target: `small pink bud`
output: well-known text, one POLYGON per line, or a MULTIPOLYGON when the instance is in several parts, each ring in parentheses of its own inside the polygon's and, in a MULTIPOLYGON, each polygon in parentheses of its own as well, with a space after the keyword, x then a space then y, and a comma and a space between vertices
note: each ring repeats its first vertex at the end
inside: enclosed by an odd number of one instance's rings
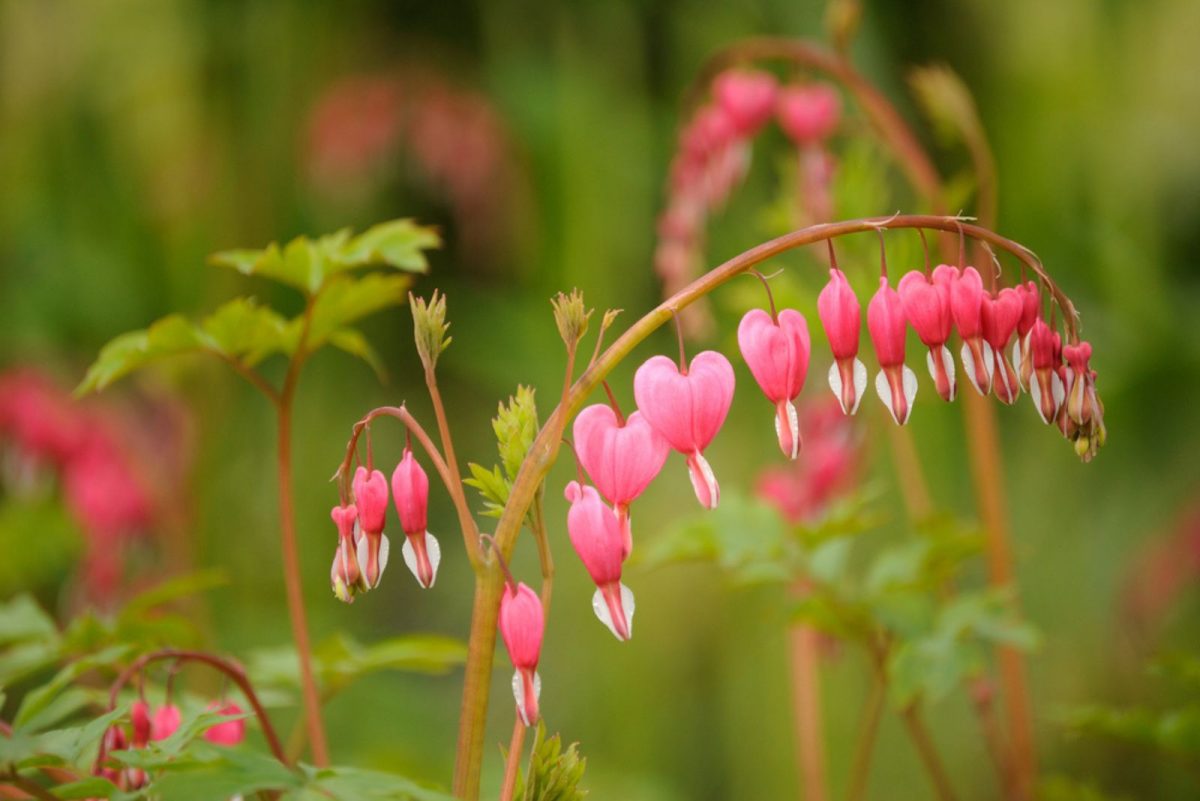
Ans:
POLYGON ((801 86, 789 86, 779 91, 776 111, 779 123, 784 132, 799 145, 815 144, 826 139, 836 130, 840 120, 841 106, 839 95, 832 86, 822 83, 814 83, 801 86))
POLYGON ((155 741, 163 740, 169 737, 179 728, 182 718, 180 709, 172 704, 165 704, 157 709, 153 717, 151 728, 151 739, 155 741))
POLYGON ((387 565, 390 543, 383 531, 385 525, 388 500, 387 479, 380 470, 367 470, 360 466, 356 471, 353 482, 353 490, 358 516, 358 523, 363 535, 357 542, 356 556, 363 581, 367 588, 371 589, 377 586, 387 565))
POLYGON ((235 746, 241 743, 245 735, 245 722, 242 709, 236 704, 232 702, 213 701, 206 707, 206 711, 215 712, 220 715, 229 716, 240 716, 235 719, 224 720, 209 727, 203 735, 206 740, 217 745, 230 746, 235 746))
POLYGON ((137 748, 144 748, 151 739, 152 725, 149 705, 144 701, 139 699, 133 702, 130 708, 130 716, 132 735, 132 747, 137 748))
POLYGON ((393 472, 391 480, 393 500, 406 538, 402 550, 405 562, 422 587, 429 588, 433 586, 440 561, 440 547, 436 538, 427 531, 427 512, 429 485, 427 474, 416 460, 411 449, 406 447, 402 458, 393 472))
POLYGON ((867 324, 881 369, 876 377, 875 386, 877 393, 897 424, 903 425, 908 421, 917 389, 916 374, 904 364, 907 327, 907 320, 899 294, 889 286, 887 276, 881 276, 878 290, 868 305, 867 324))
POLYGON ((331 583, 335 597, 346 603, 352 603, 356 594, 365 588, 357 560, 355 536, 355 526, 357 519, 357 510, 354 504, 334 506, 331 512, 331 517, 338 530, 338 542, 331 570, 331 583))
POLYGON ((675 362, 664 356, 651 357, 637 369, 634 381, 634 393, 639 409, 650 425, 662 435, 673 448, 686 456, 693 487, 702 506, 711 509, 717 506, 719 498, 719 485, 702 453, 722 426, 731 405, 735 382, 732 366, 724 356, 714 351, 704 351, 695 356, 686 372, 681 373, 675 362))
POLYGON ((639 496, 662 469, 670 449, 668 443, 647 421, 641 412, 635 411, 622 425, 613 409, 603 404, 594 404, 583 409, 575 419, 573 428, 574 446, 584 469, 604 497, 613 504, 624 534, 627 555, 633 547, 628 505, 639 496))
POLYGON ((982 395, 987 395, 991 389, 994 364, 990 345, 982 338, 982 308, 984 293, 982 280, 975 268, 969 266, 961 271, 951 284, 951 311, 959 334, 963 341, 961 354, 964 370, 973 387, 982 395))
POLYGON ((544 612, 539 596, 523 582, 514 589, 506 586, 501 600, 498 623, 503 640, 515 669, 512 685, 518 713, 525 726, 533 725, 539 718, 538 703, 541 685, 540 678, 536 672, 544 633, 544 612))
POLYGON ((1016 289, 1005 288, 995 295, 984 294, 981 309, 983 339, 990 347, 993 360, 993 383, 996 396, 1007 405, 1015 402, 1020 390, 1018 376, 1008 358, 1007 347, 1015 332, 1020 321, 1022 312, 1022 297, 1016 289))
POLYGON ((634 604, 632 592, 620 582, 622 563, 627 554, 622 529, 614 511, 604 504, 596 490, 573 481, 566 486, 564 494, 571 505, 568 515, 568 531, 572 544, 597 588, 593 598, 593 609, 599 619, 622 641, 630 639, 634 604))
POLYGON ((861 306, 843 272, 836 268, 831 268, 829 281, 818 296, 818 314, 830 344, 835 363, 829 369, 828 382, 845 415, 852 415, 856 413, 867 384, 867 370, 857 357, 861 324, 861 306))
POLYGON ((1042 320, 1038 319, 1031 330, 1029 347, 1032 370, 1029 388, 1031 397, 1044 423, 1049 424, 1055 423, 1059 409, 1064 401, 1065 389, 1057 370, 1061 362, 1061 339, 1058 333, 1054 331, 1042 320))
POLYGON ((790 309, 781 310, 776 321, 763 309, 753 309, 746 313, 739 324, 738 333, 739 348, 756 381, 766 396, 776 407, 776 430, 781 450, 790 460, 797 457, 801 444, 798 416, 794 402, 800 393, 806 378, 810 358, 811 346, 806 320, 800 312, 790 309))
POLYGON ((769 73, 757 70, 729 69, 718 75, 713 84, 713 93, 718 104, 732 122, 739 135, 745 137, 752 136, 768 121, 774 112, 778 87, 775 78, 769 73))
POLYGON ((956 395, 956 387, 954 363, 946 344, 950 337, 953 322, 950 307, 950 284, 958 270, 947 265, 940 265, 933 271, 932 280, 919 271, 911 271, 902 277, 897 287, 906 317, 929 352, 926 358, 927 365, 939 396, 947 402, 953 401, 956 395))

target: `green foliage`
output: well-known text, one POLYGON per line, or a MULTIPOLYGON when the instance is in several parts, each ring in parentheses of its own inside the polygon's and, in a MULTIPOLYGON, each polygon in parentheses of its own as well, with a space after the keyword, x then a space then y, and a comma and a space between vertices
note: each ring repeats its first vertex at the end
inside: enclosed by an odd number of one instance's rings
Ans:
POLYGON ((477 489, 483 498, 484 506, 483 515, 499 517, 507 501, 511 487, 540 428, 534 389, 522 385, 518 387, 515 395, 509 398, 507 405, 502 401, 499 405, 497 415, 492 421, 501 463, 489 469, 474 463, 467 464, 472 476, 463 482, 477 489))
POLYGON ((0 561, 0 597, 8 597, 21 589, 41 586, 61 579, 62 575, 71 570, 82 550, 83 540, 77 524, 63 504, 48 497, 27 500, 9 496, 0 499, 0 551, 4 556, 0 561))
POLYGON ((590 317, 594 310, 586 308, 582 294, 578 289, 574 289, 570 294, 559 292, 551 301, 554 312, 555 321, 561 338, 569 350, 574 351, 580 341, 586 334, 590 317))
POLYGON ((518 774, 516 800, 521 801, 581 801, 588 793, 579 786, 586 769, 586 759, 579 754, 577 743, 572 743, 564 752, 560 734, 547 738, 544 723, 539 721, 531 751, 528 778, 518 774))

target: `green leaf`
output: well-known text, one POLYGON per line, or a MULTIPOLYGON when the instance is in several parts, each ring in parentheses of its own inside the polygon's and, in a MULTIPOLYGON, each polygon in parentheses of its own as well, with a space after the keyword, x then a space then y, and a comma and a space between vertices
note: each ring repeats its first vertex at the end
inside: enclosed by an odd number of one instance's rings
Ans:
POLYGON ((387 307, 402 305, 412 278, 407 276, 370 273, 361 277, 343 276, 328 283, 317 298, 314 304, 307 343, 309 349, 314 350, 329 339, 335 332, 365 317, 387 307))
POLYGON ((120 611, 119 618, 123 620, 132 620, 175 601, 196 595, 204 591, 229 584, 229 578, 223 570, 213 569, 191 573, 166 580, 134 596, 120 611))
POLYGON ((22 594, 0 605, 0 646, 35 639, 52 639, 57 637, 57 628, 53 619, 28 594, 22 594))
POLYGON ((78 800, 94 798, 110 798, 114 792, 119 792, 117 787, 105 778, 97 777, 91 777, 60 785, 53 788, 53 794, 56 798, 72 800, 78 800))
POLYGON ((158 359, 194 352, 202 347, 201 336, 193 324, 180 315, 172 314, 159 320, 146 329, 125 333, 115 338, 103 347, 95 362, 90 366, 84 379, 76 390, 76 395, 82 395, 103 389, 122 377, 158 359))
POLYGON ((291 262, 286 260, 282 251, 275 242, 262 249, 238 249, 219 252, 210 256, 209 261, 212 265, 233 269, 245 275, 262 277, 289 285, 306 293, 311 292, 310 285, 311 276, 306 266, 294 256, 291 262))
POLYGON ((381 382, 387 379, 387 371, 380 357, 362 333, 356 329, 350 328, 343 328, 333 332, 328 339, 330 344, 346 353, 361 359, 373 370, 376 376, 381 382))
POLYGON ((385 772, 343 767, 317 768, 305 765, 301 767, 308 776, 308 784, 298 793, 290 793, 284 798, 308 801, 316 801, 332 797, 341 801, 358 801, 362 799, 392 799, 396 801, 452 801, 452 797, 444 793, 424 787, 405 777, 385 772))
POLYGON ((464 479, 463 483, 478 490, 483 498, 484 504, 483 515, 500 518, 511 488, 511 483, 503 475, 499 466, 495 466, 490 470, 476 463, 468 463, 468 468, 472 477, 464 479))
POLYGON ((441 240, 436 228, 417 225, 412 219, 399 219, 375 225, 332 251, 330 255, 333 271, 377 264, 387 265, 406 272, 423 273, 429 271, 425 251, 441 247, 441 240))
POLYGON ((268 356, 277 353, 291 354, 295 347, 295 335, 284 318, 272 309, 260 305, 252 298, 236 298, 224 304, 200 323, 203 343, 212 350, 225 356, 243 361, 248 366, 252 366, 268 356))
POLYGON ((515 395, 510 397, 507 404, 499 403, 497 416, 492 421, 492 427, 497 439, 498 450, 504 470, 510 482, 514 481, 525 458, 540 428, 535 398, 535 389, 519 384, 515 395))
POLYGON ((109 647, 99 652, 81 657, 63 667, 50 682, 29 692, 24 698, 13 720, 14 727, 21 727, 48 707, 56 697, 71 685, 76 679, 92 670, 102 667, 113 667, 133 649, 130 645, 121 644, 109 647))
POLYGON ((578 743, 572 743, 564 752, 560 734, 547 739, 544 724, 539 722, 531 752, 528 777, 518 776, 518 801, 581 801, 588 793, 579 786, 586 769, 586 759, 579 754, 578 743))
POLYGON ((162 776, 149 787, 153 796, 174 801, 211 801, 240 795, 244 797, 263 790, 293 790, 303 786, 304 779, 301 774, 288 769, 272 757, 240 748, 221 748, 198 742, 187 755, 191 758, 170 761, 158 766, 162 776))
MULTIPOLYGON (((26 589, 60 584, 64 576, 77 567, 85 542, 78 523, 60 498, 47 494, 37 497, 18 497, 16 493, 0 498, 0 574, 0 598, 6 598, 26 589)), ((0 644, 5 641, 4 624, 0 620, 0 644)))

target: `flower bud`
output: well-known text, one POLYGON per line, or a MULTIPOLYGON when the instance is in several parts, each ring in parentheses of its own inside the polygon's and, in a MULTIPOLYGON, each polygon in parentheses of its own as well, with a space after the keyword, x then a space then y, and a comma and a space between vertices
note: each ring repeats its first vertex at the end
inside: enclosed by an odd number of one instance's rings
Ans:
POLYGON ((819 143, 828 138, 836 129, 840 121, 841 103, 836 89, 825 83, 813 83, 800 86, 785 87, 779 92, 776 111, 779 124, 786 134, 799 145, 810 145, 819 143))
POLYGON ((130 716, 132 736, 132 747, 137 748, 144 748, 151 739, 152 725, 149 705, 144 701, 139 699, 133 702, 130 709, 130 716))
POLYGON ((1057 370, 1061 362, 1061 339, 1058 333, 1053 331, 1043 320, 1038 318, 1030 332, 1029 350, 1032 369, 1029 389, 1031 397, 1044 423, 1048 425, 1055 422, 1060 408, 1064 400, 1065 389, 1057 370))
POLYGON ((582 293, 576 288, 569 295, 559 292, 551 301, 553 307, 556 324, 561 337, 569 349, 574 349, 587 332, 588 322, 593 310, 586 309, 582 293))
POLYGON ((539 718, 538 702, 541 686, 540 678, 536 672, 544 633, 544 611, 539 597, 527 584, 519 583, 516 588, 506 587, 501 600, 498 619, 501 635, 515 669, 512 685, 518 713, 525 726, 533 725, 539 718))
POLYGON ((954 363, 946 344, 950 337, 953 322, 950 307, 950 284, 958 270, 947 265, 940 265, 933 271, 932 280, 919 271, 911 271, 902 277, 897 288, 906 317, 928 350, 926 358, 927 365, 939 396, 947 402, 953 401, 956 395, 956 387, 954 363))
POLYGON ((975 268, 968 266, 960 272, 951 284, 951 309, 954 322, 963 341, 961 355, 964 371, 975 390, 985 396, 991 391, 994 363, 990 345, 982 338, 982 308, 984 293, 982 280, 975 268))
POLYGON ((1007 405, 1014 403, 1019 393, 1019 380, 1015 369, 1008 359, 1007 346, 1018 326, 1022 312, 1022 297, 1016 289, 1004 288, 994 296, 988 293, 983 294, 981 310, 982 335, 992 354, 994 390, 997 398, 1007 405))
POLYGON ((393 472, 391 482, 393 499, 405 538, 402 550, 405 562, 422 587, 429 588, 433 586, 440 561, 440 547, 436 538, 427 531, 427 511, 429 484, 427 475, 415 458, 411 448, 406 448, 402 458, 393 472))
POLYGON ((828 381, 845 414, 852 415, 856 413, 867 384, 867 370, 857 357, 861 324, 861 307, 843 272, 836 268, 831 268, 829 281, 818 296, 818 314, 830 344, 835 363, 829 368, 828 381))
POLYGON ((182 718, 180 708, 172 704, 164 704, 155 711, 151 724, 151 739, 155 741, 163 740, 169 737, 179 728, 182 718))
POLYGON ((446 300, 444 295, 435 290, 429 301, 409 293, 409 305, 412 310, 414 326, 414 338, 419 356, 426 370, 431 372, 435 367, 439 356, 451 342, 451 338, 445 335, 450 325, 445 322, 446 310, 446 300))
MULTIPOLYGON (((335 597, 346 603, 351 603, 358 592, 366 589, 357 560, 356 530, 357 510, 354 504, 334 506, 331 512, 331 517, 338 530, 338 542, 331 570, 331 583, 335 597)), ((358 538, 362 536, 359 529, 358 538)))

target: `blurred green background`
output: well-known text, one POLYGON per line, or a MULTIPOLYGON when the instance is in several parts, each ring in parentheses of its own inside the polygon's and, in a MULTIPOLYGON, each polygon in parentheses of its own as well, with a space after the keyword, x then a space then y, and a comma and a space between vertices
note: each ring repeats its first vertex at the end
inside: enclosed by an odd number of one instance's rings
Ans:
MULTIPOLYGON (((462 461, 493 461, 489 417, 520 381, 538 387, 543 413, 553 406, 563 362, 547 298, 577 285, 592 305, 624 307, 626 323, 658 301, 652 262, 655 222, 687 85, 707 55, 743 36, 769 34, 821 37, 823 4, 765 0, 721 4, 691 0, 286 3, 183 0, 2 0, 0 7, 0 364, 42 364, 73 384, 104 341, 171 311, 204 312, 235 293, 254 293, 294 312, 299 301, 284 290, 204 266, 207 253, 407 215, 442 226, 448 242, 417 291, 446 290, 455 341, 438 366, 462 461), (395 100, 360 90, 364 79, 384 77, 457 110, 371 159, 373 118, 395 100), (350 134, 314 127, 314 108, 360 87, 350 134), (463 134, 475 124, 494 135, 481 145, 463 134)), ((1146 656, 1196 646, 1200 616, 1194 584, 1147 637, 1129 630, 1119 604, 1138 552, 1176 524, 1183 506, 1200 494, 1200 329, 1193 309, 1200 300, 1200 5, 1191 0, 950 2, 868 2, 853 57, 916 125, 921 120, 905 92, 908 68, 937 61, 951 65, 974 91, 1000 167, 1000 232, 1033 247, 1082 312, 1108 414, 1109 445, 1087 466, 1026 405, 999 409, 1024 610, 1045 636, 1030 664, 1043 766, 1147 798, 1185 791, 1147 755, 1068 738, 1055 715, 1075 703, 1153 701, 1142 663, 1146 656)), ((589 580, 567 545, 560 489, 573 468, 558 464, 546 493, 559 572, 541 668, 545 719, 589 757, 587 785, 597 799, 795 798, 783 598, 773 588, 735 589, 711 566, 629 572, 638 600, 637 637, 620 647, 592 618, 589 580)), ((421 593, 396 561, 380 589, 345 607, 328 593, 333 473, 353 421, 372 406, 406 400, 421 419, 431 420, 405 310, 378 315, 365 326, 390 371, 387 384, 341 355, 320 355, 305 374, 297 413, 296 478, 306 591, 315 639, 345 628, 364 642, 409 630, 467 634, 471 581, 447 498, 435 491, 430 521, 445 550, 437 589, 421 593)), ((218 365, 191 360, 165 365, 154 380, 176 388, 195 416, 196 460, 186 503, 189 561, 225 567, 234 581, 208 598, 215 646, 234 653, 288 642, 276 526, 272 415, 263 401, 218 365)), ((451 775, 460 681, 390 675, 362 681, 327 709, 335 761, 391 768, 440 783, 451 775)), ((969 519, 973 505, 962 439, 961 410, 925 401, 911 424, 939 504, 969 519)), ((746 487, 774 452, 748 372, 738 363, 739 394, 729 426, 709 453, 723 484, 746 487)), ((827 737, 835 789, 843 789, 867 674, 857 655, 843 651, 826 661, 827 737)), ((999 797, 965 699, 956 696, 927 714, 965 798, 999 797)), ((753 209, 776 190, 778 154, 760 146, 746 196, 717 221, 709 256, 714 264, 773 233, 753 209)), ((887 719, 871 784, 873 798, 924 798, 929 788, 895 719, 887 719)), ((690 489, 675 457, 634 516, 646 536, 667 525, 690 489)), ((508 742, 508 674, 499 658, 489 743, 508 742)), ((623 402, 638 358, 672 346, 664 330, 613 377, 623 402)), ((736 316, 724 308, 715 345, 732 354, 736 316)), ((15 563, 44 556, 34 536, 0 557, 15 563)), ((537 576, 534 546, 523 538, 514 570, 537 576)), ((499 747, 489 747, 484 795, 500 784, 499 747)), ((400 436, 382 427, 375 453, 398 455, 400 436)), ((843 209, 858 214, 892 213, 891 207, 843 209)))

